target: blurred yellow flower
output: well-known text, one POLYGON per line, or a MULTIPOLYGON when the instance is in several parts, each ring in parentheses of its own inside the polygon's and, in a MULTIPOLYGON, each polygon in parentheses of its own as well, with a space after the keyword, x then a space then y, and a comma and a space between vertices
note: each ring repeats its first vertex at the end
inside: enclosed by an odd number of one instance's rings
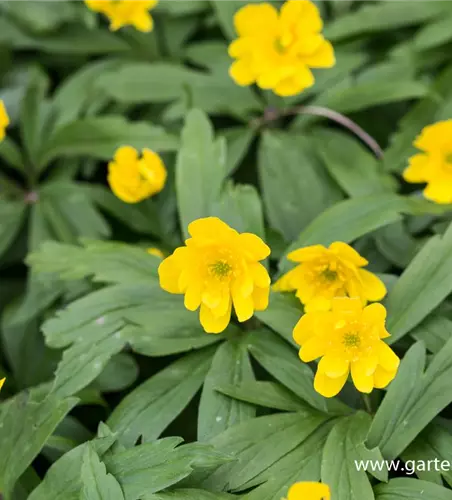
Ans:
POLYGON ((369 263, 361 255, 345 242, 334 242, 327 248, 322 245, 314 245, 298 249, 288 254, 288 260, 301 263, 281 277, 274 285, 274 289, 278 291, 289 291, 296 290, 296 295, 304 305, 306 312, 321 310, 325 311, 331 309, 333 298, 347 296, 360 298, 363 305, 370 301, 379 301, 386 295, 386 288, 382 281, 372 273, 361 268, 369 263))
POLYGON ((193 312, 200 307, 200 321, 206 333, 220 333, 226 328, 230 321, 232 305, 240 322, 248 320, 256 310, 264 310, 268 305, 270 279, 267 270, 259 261, 268 257, 271 249, 257 236, 250 233, 239 233, 216 217, 209 217, 193 221, 188 228, 191 237, 185 241, 186 246, 180 247, 160 264, 159 269, 160 284, 163 289, 173 294, 185 294, 185 307, 193 312))
POLYGON ((155 256, 161 259, 164 259, 165 256, 163 252, 159 249, 155 247, 152 247, 147 249, 147 253, 151 255, 155 256))
POLYGON ((409 161, 409 165, 403 174, 405 180, 412 183, 421 183, 426 182, 428 185, 424 190, 425 197, 437 203, 446 204, 452 203, 452 119, 439 122, 424 128, 412 145, 424 152, 412 156, 409 161))
POLYGON ((317 392, 326 397, 332 397, 339 393, 351 372, 353 383, 360 392, 369 393, 375 388, 385 388, 396 375, 400 359, 382 339, 390 336, 385 327, 386 309, 380 304, 370 304, 363 309, 361 301, 355 298, 334 298, 332 311, 308 313, 301 317, 294 329, 293 336, 296 343, 301 346, 299 354, 302 361, 309 362, 321 357, 315 378, 314 385, 317 392))
POLYGON ((137 150, 130 146, 123 146, 116 151, 114 158, 109 164, 108 181, 111 188, 115 195, 123 201, 127 203, 136 203, 156 194, 162 190, 165 184, 167 175, 166 169, 159 155, 148 149, 143 149, 142 158, 139 158, 137 150))
POLYGON ((330 490, 328 486, 324 484, 315 482, 300 482, 294 484, 289 490, 287 500, 330 500, 330 490))
POLYGON ((4 379, 0 379, 0 391, 3 386, 6 379, 7 378, 2 378, 4 379))
POLYGON ((102 13, 108 17, 110 21, 110 29, 114 31, 119 29, 127 25, 132 25, 138 30, 144 32, 150 32, 153 28, 153 19, 149 12, 158 2, 158 0, 85 0, 86 5, 93 11, 102 13))
POLYGON ((0 141, 3 140, 6 134, 6 129, 10 122, 3 100, 0 100, 0 141))
POLYGON ((270 89, 280 96, 296 95, 314 84, 314 76, 309 68, 330 68, 336 63, 332 45, 321 34, 323 23, 317 7, 310 0, 289 0, 283 4, 280 13, 271 3, 250 4, 240 9, 234 16, 235 27, 239 38, 229 45, 229 55, 236 60, 230 68, 230 75, 237 84, 245 86, 255 83, 263 89, 270 89))

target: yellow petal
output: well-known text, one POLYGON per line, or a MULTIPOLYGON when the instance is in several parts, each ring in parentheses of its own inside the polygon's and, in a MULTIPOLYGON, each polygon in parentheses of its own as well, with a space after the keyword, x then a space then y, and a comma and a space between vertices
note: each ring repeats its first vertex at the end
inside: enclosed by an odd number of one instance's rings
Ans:
POLYGON ((358 269, 359 275, 361 280, 365 297, 369 301, 377 301, 381 300, 385 296, 387 291, 385 286, 383 282, 374 274, 364 269, 358 269))
POLYGON ((430 160, 428 155, 424 154, 418 154, 413 156, 409 160, 409 166, 404 170, 403 175, 404 179, 408 182, 415 183, 420 183, 425 181, 429 178, 428 173, 430 160))
POLYGON ((314 381, 314 387, 317 392, 326 398, 330 398, 336 396, 341 390, 345 384, 348 376, 348 372, 340 377, 334 378, 329 377, 318 369, 314 381))
POLYGON ((206 333, 220 333, 225 330, 230 321, 231 309, 230 307, 227 312, 223 316, 217 317, 212 312, 205 304, 201 304, 200 313, 200 321, 206 333))
POLYGON ((280 17, 282 26, 288 28, 292 27, 295 22, 303 32, 312 33, 320 32, 324 26, 317 6, 311 0, 289 0, 282 5, 280 17))
POLYGON ((395 377, 397 373, 397 370, 392 371, 388 371, 381 367, 382 366, 377 366, 377 368, 374 375, 374 384, 375 388, 381 389, 386 387, 395 377))
POLYGON ((426 198, 440 204, 448 204, 452 203, 452 177, 450 182, 445 182, 441 180, 431 182, 426 188, 423 193, 426 198))
POLYGON ((149 183, 152 187, 153 193, 161 192, 165 184, 167 176, 167 172, 162 160, 158 154, 148 149, 143 149, 143 159, 139 163, 139 170, 141 174, 149 183))
POLYGON ((306 341, 302 346, 299 352, 299 356, 302 361, 306 362, 310 362, 324 355, 327 347, 327 344, 324 339, 320 336, 313 336, 306 341))
POLYGON ((378 348, 379 363, 385 371, 393 372, 397 370, 401 361, 391 348, 384 342, 380 340, 378 348))
POLYGON ((278 13, 274 6, 268 3, 262 3, 256 5, 250 4, 243 7, 234 15, 234 23, 236 31, 239 36, 261 35, 263 33, 270 34, 276 32, 278 21, 278 13))
POLYGON ((249 266, 250 271, 252 275, 255 285, 259 287, 265 288, 270 286, 270 277, 267 270, 264 265, 260 263, 256 263, 249 266))
POLYGON ((188 229, 189 234, 193 237, 208 242, 212 241, 216 242, 219 239, 226 238, 234 233, 238 233, 217 217, 207 217, 205 218, 201 218, 194 221, 189 224, 188 229))
POLYGON ((327 311, 331 310, 333 297, 321 296, 317 296, 307 301, 302 301, 305 305, 305 312, 309 313, 317 311, 327 311))
POLYGON ((123 146, 119 148, 115 153, 114 158, 117 163, 123 163, 128 164, 135 163, 138 159, 138 153, 136 149, 131 146, 123 146))
POLYGON ((0 379, 0 391, 3 386, 6 379, 7 378, 2 378, 4 379, 0 379))
POLYGON ((289 253, 287 256, 288 259, 295 262, 303 262, 315 259, 326 254, 328 250, 322 245, 314 245, 311 246, 300 248, 289 253))
POLYGON ((232 294, 234 308, 238 318, 239 322, 243 322, 249 319, 253 316, 254 312, 254 303, 252 295, 247 296, 245 297, 239 293, 234 293, 232 294))
POLYGON ((303 62, 312 68, 330 68, 334 66, 336 62, 334 51, 332 44, 324 39, 319 48, 311 55, 303 57, 303 62))
POLYGON ((351 373, 353 382, 356 388, 361 392, 365 393, 369 393, 373 390, 374 386, 374 376, 373 376, 377 366, 378 360, 376 356, 362 358, 352 362, 351 365, 351 373))
POLYGON ((268 287, 263 288, 259 287, 255 287, 253 291, 252 297, 254 305, 254 309, 258 311, 262 311, 267 309, 269 302, 269 298, 270 288, 268 287))
POLYGON ((293 269, 289 271, 280 278, 273 284, 273 288, 275 291, 279 291, 283 292, 287 291, 291 291, 298 288, 297 279, 299 275, 300 270, 300 266, 298 266, 293 269))
POLYGON ((255 74, 252 70, 249 61, 244 59, 245 60, 239 60, 235 62, 230 66, 229 71, 230 76, 238 85, 245 86, 252 85, 255 81, 255 74))
POLYGON ((148 32, 152 31, 154 25, 153 20, 153 18, 146 12, 141 12, 137 14, 131 19, 131 24, 139 31, 144 32, 148 32))
POLYGON ((349 245, 343 242, 333 242, 329 247, 329 249, 341 258, 345 260, 358 267, 362 267, 367 265, 368 261, 364 258, 353 248, 349 245))
POLYGON ((332 302, 332 309, 334 313, 341 315, 348 315, 355 316, 361 314, 362 310, 362 304, 360 300, 356 298, 340 297, 335 297, 332 302))
POLYGON ((176 250, 173 254, 162 261, 159 266, 158 271, 161 289, 162 288, 170 293, 178 294, 182 292, 179 285, 179 281, 182 270, 179 259, 183 259, 186 253, 186 248, 183 247, 176 250))
POLYGON ((274 92, 278 95, 283 97, 296 95, 315 84, 315 80, 312 73, 308 67, 303 65, 298 67, 296 73, 292 76, 284 79, 280 81, 276 87, 274 88, 274 92))
POLYGON ((329 500, 331 499, 329 487, 325 484, 312 482, 301 482, 293 485, 289 490, 287 500, 329 500))
POLYGON ((254 234, 250 233, 243 233, 239 235, 238 240, 240 247, 247 258, 251 260, 256 260, 258 261, 266 259, 270 254, 271 251, 268 245, 265 244, 261 238, 254 234))
POLYGON ((319 365, 319 370, 326 375, 331 378, 336 378, 342 376, 349 371, 349 362, 347 359, 338 357, 333 355, 327 354, 320 360, 319 365))
POLYGON ((202 293, 202 288, 198 282, 189 284, 185 291, 184 304, 187 309, 191 311, 195 311, 199 307, 201 303, 202 293))
POLYGON ((114 164, 110 163, 109 166, 108 182, 111 189, 115 196, 126 203, 138 203, 148 197, 147 191, 142 189, 144 188, 139 185, 132 188, 129 183, 125 182, 121 175, 115 172, 114 168, 114 164))

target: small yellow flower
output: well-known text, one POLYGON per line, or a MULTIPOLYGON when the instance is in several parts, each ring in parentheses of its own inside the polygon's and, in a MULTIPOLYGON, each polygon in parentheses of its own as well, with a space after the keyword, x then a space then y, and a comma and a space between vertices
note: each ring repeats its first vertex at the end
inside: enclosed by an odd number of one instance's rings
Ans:
POLYGON ((324 484, 315 482, 300 482, 294 484, 289 490, 287 500, 330 500, 330 490, 328 486, 324 484))
POLYGON ((147 253, 151 255, 155 256, 161 259, 164 259, 165 257, 164 253, 159 249, 155 247, 152 247, 147 249, 147 253))
POLYGON ((123 201, 127 203, 136 203, 156 194, 162 190, 165 184, 167 175, 166 169, 160 157, 154 152, 148 149, 143 150, 142 158, 139 158, 137 150, 130 146, 123 146, 116 151, 113 161, 109 163, 108 181, 111 188, 115 195, 123 201))
POLYGON ((396 375, 400 359, 382 339, 390 336, 385 327, 386 309, 380 304, 370 304, 363 309, 361 300, 353 298, 334 298, 332 311, 308 313, 301 317, 294 329, 293 336, 296 343, 301 346, 299 354, 302 361, 309 362, 321 357, 315 378, 314 385, 317 392, 326 397, 332 397, 339 393, 351 372, 353 383, 360 392, 369 393, 375 388, 385 388, 396 375))
POLYGON ((5 106, 3 100, 0 100, 0 141, 3 140, 6 134, 6 129, 10 122, 5 106))
POLYGON ((452 119, 439 122, 424 128, 412 145, 424 152, 415 155, 410 158, 408 168, 404 171, 403 176, 406 181, 413 183, 419 183, 426 182, 428 185, 424 190, 425 197, 437 203, 446 204, 452 203, 452 119))
POLYGON ((110 29, 114 31, 119 29, 127 25, 132 25, 138 30, 144 32, 150 32, 153 28, 153 19, 149 12, 159 2, 156 0, 85 0, 86 5, 93 11, 102 13, 108 17, 110 21, 110 29))
POLYGON ((7 378, 2 378, 4 379, 0 379, 0 391, 3 386, 6 379, 7 378))
POLYGON ((271 89, 280 96, 296 95, 314 84, 314 76, 309 68, 330 68, 336 63, 332 45, 321 34, 323 23, 318 10, 314 3, 308 0, 288 0, 282 7, 280 13, 271 3, 249 4, 242 8, 235 14, 234 21, 239 38, 229 45, 229 55, 236 60, 230 68, 230 75, 237 84, 245 86, 255 83, 263 89, 271 89))
POLYGON ((267 270, 259 261, 268 257, 271 249, 257 236, 250 233, 239 233, 216 217, 209 217, 193 221, 188 228, 191 237, 185 241, 186 246, 180 247, 160 264, 159 269, 160 284, 163 289, 173 294, 185 294, 185 307, 193 312, 200 307, 200 321, 206 333, 221 333, 230 322, 231 310, 233 305, 239 321, 243 322, 251 318, 255 310, 264 310, 268 305, 270 279, 267 270))
POLYGON ((301 263, 280 278, 274 285, 274 289, 278 291, 289 291, 296 290, 296 295, 304 305, 306 312, 321 310, 325 311, 331 309, 333 297, 342 297, 347 296, 360 298, 364 306, 369 301, 379 301, 386 295, 386 288, 382 281, 372 273, 362 268, 368 264, 367 260, 360 256, 358 252, 344 242, 334 242, 327 248, 322 245, 315 245, 298 249, 288 254, 288 260, 301 263))

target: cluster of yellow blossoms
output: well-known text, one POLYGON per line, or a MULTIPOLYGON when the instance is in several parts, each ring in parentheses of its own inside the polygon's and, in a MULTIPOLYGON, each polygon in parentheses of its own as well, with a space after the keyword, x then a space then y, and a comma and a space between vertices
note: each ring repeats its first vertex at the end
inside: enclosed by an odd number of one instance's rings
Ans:
POLYGON ((86 5, 92 10, 103 14, 109 18, 110 22, 110 29, 114 31, 119 29, 127 25, 132 25, 138 30, 144 32, 150 32, 153 28, 153 19, 149 12, 153 8, 157 5, 158 0, 85 0, 86 5))

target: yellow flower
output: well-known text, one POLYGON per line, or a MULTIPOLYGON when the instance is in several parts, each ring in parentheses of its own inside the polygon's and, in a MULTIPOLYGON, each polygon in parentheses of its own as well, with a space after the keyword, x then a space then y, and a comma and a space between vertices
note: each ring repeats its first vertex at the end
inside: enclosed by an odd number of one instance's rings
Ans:
POLYGON ((306 312, 331 309, 333 297, 342 297, 347 296, 360 298, 364 306, 369 301, 379 301, 386 295, 386 288, 382 281, 372 273, 362 268, 368 264, 367 260, 360 256, 358 252, 344 242, 334 242, 327 248, 322 245, 316 245, 298 249, 288 254, 288 260, 301 263, 281 278, 274 284, 274 289, 278 291, 289 291, 296 290, 296 295, 304 305, 306 312))
POLYGON ((2 378, 4 379, 0 379, 0 391, 2 387, 3 386, 6 379, 7 378, 2 378))
POLYGON ((324 484, 313 482, 300 482, 293 485, 289 490, 287 500, 330 500, 330 490, 328 486, 324 484))
POLYGON ((234 21, 239 38, 229 45, 229 55, 236 60, 230 68, 230 75, 238 85, 246 86, 255 83, 263 89, 271 89, 280 96, 288 96, 295 95, 314 84, 314 76, 309 68, 330 68, 336 63, 332 45, 321 34, 323 23, 318 10, 314 3, 308 0, 289 0, 282 6, 280 14, 271 3, 249 4, 242 8, 235 14, 234 21))
POLYGON ((148 11, 155 7, 158 2, 157 0, 84 0, 87 6, 96 12, 102 13, 108 17, 110 21, 110 29, 114 31, 119 29, 127 25, 132 25, 138 30, 144 32, 150 32, 153 28, 153 18, 148 11))
POLYGON ((410 158, 408 168, 404 171, 403 176, 406 181, 413 183, 427 182, 428 186, 424 190, 425 197, 438 203, 445 204, 452 203, 452 119, 439 122, 424 128, 412 145, 424 152, 415 155, 410 158))
POLYGON ((189 224, 188 229, 191 237, 185 241, 186 246, 180 247, 159 265, 160 286, 166 291, 177 294, 185 294, 185 307, 193 312, 200 307, 200 321, 206 333, 221 333, 230 322, 231 309, 233 305, 239 321, 243 322, 251 318, 255 310, 264 310, 268 305, 270 279, 267 270, 259 261, 268 257, 271 249, 257 236, 250 233, 239 233, 216 217, 210 217, 197 220, 189 224))
POLYGON ((111 188, 115 195, 123 201, 129 203, 136 203, 156 194, 162 190, 166 181, 167 173, 164 165, 160 157, 154 152, 148 149, 143 150, 142 158, 138 158, 138 153, 132 146, 123 146, 116 151, 114 159, 109 165, 108 181, 111 188))
POLYGON ((155 256, 161 259, 164 259, 164 253, 159 249, 155 247, 152 247, 147 249, 147 253, 151 255, 155 256))
POLYGON ((10 122, 5 106, 3 100, 0 100, 0 141, 3 140, 6 134, 6 129, 10 122))
POLYGON ((380 304, 370 304, 363 309, 361 301, 355 298, 334 298, 332 311, 313 312, 303 315, 293 330, 293 338, 300 347, 299 355, 302 361, 309 362, 321 357, 315 378, 314 385, 317 392, 326 397, 332 397, 339 393, 351 372, 353 383, 360 392, 369 393, 375 388, 385 388, 395 376, 399 365, 399 358, 383 340, 390 335, 385 328, 386 309, 380 304))

